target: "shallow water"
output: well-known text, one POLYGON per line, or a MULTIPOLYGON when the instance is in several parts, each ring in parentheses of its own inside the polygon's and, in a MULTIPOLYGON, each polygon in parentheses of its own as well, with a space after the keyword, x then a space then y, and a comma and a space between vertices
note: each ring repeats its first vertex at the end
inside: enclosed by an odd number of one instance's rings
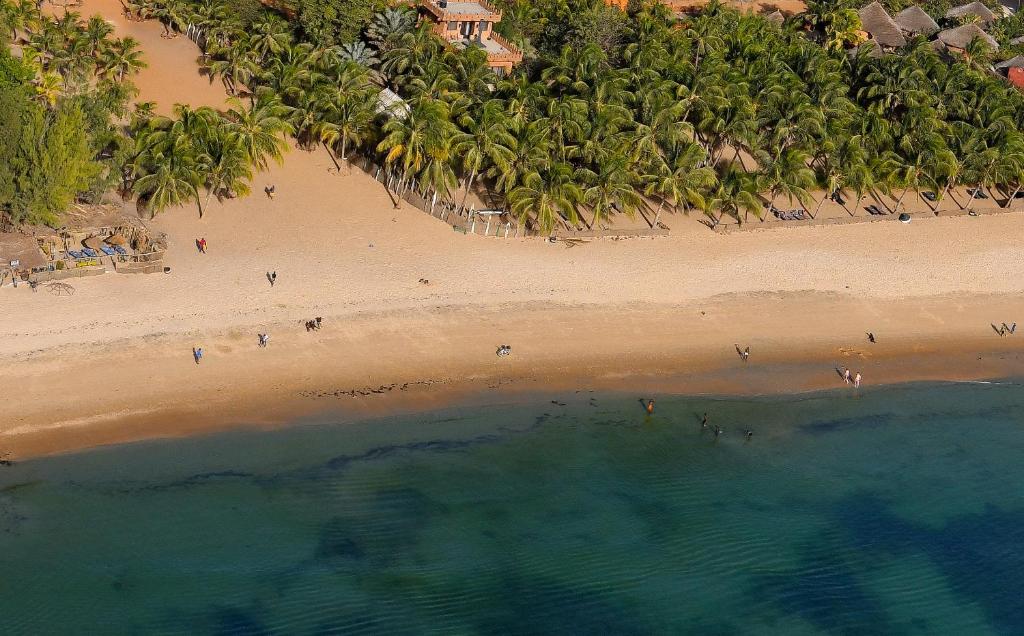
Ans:
POLYGON ((719 400, 661 397, 654 417, 646 418, 637 399, 595 394, 572 395, 568 405, 499 406, 345 425, 323 424, 131 445, 18 464, 0 471, 0 614, 5 634, 93 633, 274 634, 352 633, 1017 634, 1024 631, 1024 388, 1015 384, 902 387, 773 399, 719 400), (719 440, 699 430, 699 414, 705 411, 727 431, 719 440), (740 434, 747 427, 756 431, 749 443, 740 434))

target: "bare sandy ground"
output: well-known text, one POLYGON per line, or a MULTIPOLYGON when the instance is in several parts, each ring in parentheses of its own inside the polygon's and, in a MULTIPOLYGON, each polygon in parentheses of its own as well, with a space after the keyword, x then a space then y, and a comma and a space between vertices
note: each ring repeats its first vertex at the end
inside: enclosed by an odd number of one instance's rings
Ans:
MULTIPOLYGON (((77 293, 67 298, 10 286, 0 290, 0 449, 20 457, 156 436, 177 435, 245 423, 268 425, 333 408, 356 416, 439 405, 462 399, 503 399, 514 394, 589 389, 695 393, 786 392, 841 386, 835 367, 849 366, 864 373, 866 385, 909 380, 953 380, 1020 375, 1024 334, 999 338, 988 324, 1024 320, 1024 262, 1020 250, 1024 224, 1021 213, 821 227, 793 227, 720 235, 685 217, 667 216, 674 235, 668 238, 591 241, 571 248, 534 240, 464 236, 412 207, 395 210, 381 186, 356 169, 338 174, 326 153, 291 150, 284 163, 257 177, 253 190, 276 184, 276 199, 258 196, 212 204, 201 221, 194 206, 170 210, 152 223, 170 239, 170 274, 101 276, 73 281, 77 293), (301 322, 322 315, 324 330, 307 334, 301 322), (733 343, 751 347, 751 362, 740 362, 733 343), (198 367, 191 358, 192 346, 202 346, 207 356, 198 367), (495 357, 498 344, 512 344, 512 357, 495 357), (260 331, 272 335, 267 349, 256 347, 260 331), (205 236, 209 253, 199 255, 193 244, 205 236), (879 336, 877 345, 866 343, 867 330, 879 336), (266 278, 268 270, 279 274, 274 288, 266 278)), ((182 84, 180 70, 155 86, 182 84)))

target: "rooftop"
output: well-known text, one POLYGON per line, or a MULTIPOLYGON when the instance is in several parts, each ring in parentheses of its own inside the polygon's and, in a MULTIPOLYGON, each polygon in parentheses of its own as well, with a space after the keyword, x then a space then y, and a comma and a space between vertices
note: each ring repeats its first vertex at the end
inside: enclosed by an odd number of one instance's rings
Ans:
POLYGON ((942 31, 937 35, 938 40, 951 47, 963 49, 975 38, 981 38, 994 50, 998 49, 999 45, 993 37, 988 34, 975 24, 968 24, 955 28, 942 31))
POLYGON ((995 68, 999 69, 1012 68, 1024 68, 1024 56, 1019 55, 1007 60, 995 64, 995 68))
POLYGON ((862 25, 863 30, 870 34, 872 40, 882 46, 889 47, 904 47, 907 42, 896 22, 892 19, 880 3, 876 1, 864 7, 858 12, 862 25))
POLYGON ((894 19, 898 26, 904 31, 913 34, 922 34, 927 36, 939 31, 939 25, 925 11, 918 6, 914 5, 905 9, 897 14, 894 19))
POLYGON ((424 0, 421 5, 438 19, 446 20, 459 16, 465 16, 497 22, 501 20, 501 12, 484 0, 449 2, 442 0, 424 0))
POLYGON ((522 60, 522 53, 512 45, 502 39, 496 34, 492 33, 491 37, 478 40, 474 38, 468 39, 456 40, 452 42, 453 45, 462 47, 477 46, 481 47, 487 54, 489 61, 510 61, 517 62, 522 60))
POLYGON ((968 4, 962 5, 952 8, 946 12, 945 17, 948 19, 953 19, 973 16, 977 16, 983 24, 988 24, 995 20, 995 15, 989 8, 980 2, 975 1, 968 4))

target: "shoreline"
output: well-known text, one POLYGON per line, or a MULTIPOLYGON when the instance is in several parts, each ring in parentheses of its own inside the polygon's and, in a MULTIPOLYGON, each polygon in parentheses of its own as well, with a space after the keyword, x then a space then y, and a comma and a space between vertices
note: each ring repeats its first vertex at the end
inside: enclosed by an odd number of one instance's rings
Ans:
MULTIPOLYGON (((105 275, 74 280, 74 296, 0 288, 0 452, 27 457, 123 441, 215 431, 236 425, 271 426, 329 409, 353 418, 430 409, 462 400, 581 389, 717 395, 792 393, 841 385, 833 369, 845 364, 863 372, 866 384, 1024 376, 1024 338, 995 336, 988 324, 1024 320, 1024 261, 1019 254, 1024 215, 941 216, 926 223, 866 223, 778 226, 750 232, 710 232, 697 215, 666 214, 670 237, 589 240, 576 244, 464 235, 408 204, 396 209, 383 186, 357 168, 339 168, 323 149, 303 150, 291 144, 284 161, 254 175, 250 197, 210 201, 201 220, 192 205, 168 209, 147 224, 169 238, 165 262, 171 274, 105 275), (306 333, 301 324, 317 315, 326 318, 323 332, 306 333), (750 364, 740 363, 732 345, 751 346, 750 364), (190 359, 192 346, 204 347, 206 358, 198 368, 190 359), (493 355, 499 343, 514 347, 509 359, 493 355), (256 333, 272 335, 268 349, 256 348, 256 333), (210 244, 204 255, 193 248, 200 236, 210 244), (277 190, 273 200, 257 193, 271 184, 277 190), (867 347, 867 330, 879 336, 878 345, 867 347), (273 288, 265 277, 270 270, 280 275, 273 288)), ((88 0, 81 11, 105 15, 118 35, 138 38, 150 65, 137 76, 138 98, 167 113, 175 102, 222 107, 227 96, 220 84, 198 73, 198 48, 186 38, 162 39, 160 23, 127 21, 113 0, 88 0)), ((826 202, 818 216, 847 214, 826 202)))
MULTIPOLYGON (((862 300, 808 292, 746 300, 734 298, 671 306, 513 306, 497 310, 471 306, 436 309, 428 315, 380 314, 326 318, 323 333, 284 332, 261 351, 236 329, 204 335, 207 355, 199 367, 186 354, 193 335, 150 336, 144 344, 124 345, 113 355, 110 342, 67 346, 19 355, 19 363, 0 370, 0 386, 17 386, 17 375, 38 378, 0 406, 0 450, 18 460, 118 443, 210 433, 239 427, 272 428, 326 412, 346 421, 431 411, 456 405, 474 405, 583 391, 636 392, 640 397, 673 394, 714 397, 794 394, 844 387, 834 369, 843 365, 864 373, 864 387, 922 381, 970 381, 1024 376, 1024 340, 984 333, 977 321, 958 326, 886 326, 873 346, 858 329, 831 329, 839 315, 861 325, 868 314, 898 310, 926 314, 950 305, 949 297, 872 302, 866 312, 862 300), (734 330, 693 338, 691 334, 670 332, 687 313, 686 323, 736 315, 739 305, 751 310, 756 320, 734 323, 734 330), (512 357, 495 357, 492 333, 528 333, 526 325, 547 322, 550 336, 543 340, 506 335, 498 338, 513 345, 512 357), (798 333, 757 333, 762 321, 784 321, 801 314, 817 323, 798 333), (56 369, 74 379, 56 398, 44 379, 56 369), (599 331, 613 321, 623 337, 605 343, 579 334, 599 331), (751 346, 751 361, 743 364, 733 349, 734 337, 751 346), (107 368, 97 374, 93 361, 103 357, 107 368), (459 332, 457 347, 452 347, 451 332, 459 332)), ((1008 297, 958 297, 958 301, 997 313, 1024 309, 1024 303, 1008 297)))

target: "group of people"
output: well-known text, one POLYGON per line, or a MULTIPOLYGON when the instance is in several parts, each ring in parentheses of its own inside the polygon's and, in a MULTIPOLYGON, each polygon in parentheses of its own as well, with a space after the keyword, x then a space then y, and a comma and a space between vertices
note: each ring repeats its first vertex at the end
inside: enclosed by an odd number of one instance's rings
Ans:
POLYGON ((998 329, 993 324, 992 326, 1001 337, 1008 335, 1013 335, 1015 332, 1016 324, 1015 322, 1008 326, 1004 321, 998 329))
POLYGON ((322 317, 316 317, 316 318, 309 320, 304 323, 307 332, 321 329, 322 321, 322 317))
POLYGON ((738 344, 734 344, 737 353, 743 362, 747 362, 749 358, 750 353, 750 349, 749 344, 745 349, 741 350, 738 344))
POLYGON ((851 377, 851 371, 848 367, 844 367, 841 373, 845 384, 853 384, 854 388, 859 388, 862 379, 862 375, 859 371, 851 377))
MULTIPOLYGON (((653 415, 655 407, 655 400, 649 398, 645 405, 645 409, 648 416, 653 415)), ((701 429, 702 433, 709 429, 709 417, 707 412, 704 412, 701 421, 701 429)), ((724 429, 717 425, 715 425, 712 430, 716 440, 724 433, 724 429)), ((753 431, 748 429, 744 431, 744 437, 748 440, 752 439, 753 435, 753 431)), ((644 403, 642 399, 640 403, 644 403)))
POLYGON ((498 357, 504 357, 510 355, 512 349, 510 345, 503 345, 498 346, 496 353, 498 357))

